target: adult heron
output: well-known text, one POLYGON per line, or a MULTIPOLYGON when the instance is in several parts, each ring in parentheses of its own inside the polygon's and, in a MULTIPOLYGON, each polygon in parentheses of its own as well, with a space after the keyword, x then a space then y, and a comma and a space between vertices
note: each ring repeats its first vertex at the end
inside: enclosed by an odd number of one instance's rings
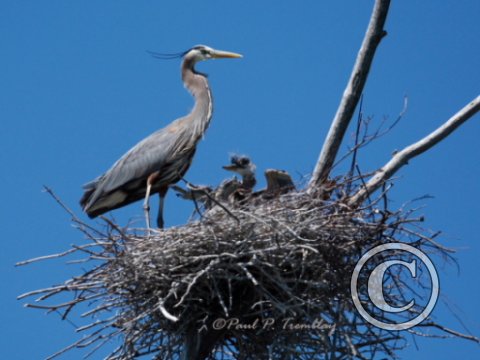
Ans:
POLYGON ((93 218, 111 210, 119 208, 144 198, 144 209, 148 228, 150 228, 149 213, 149 199, 152 194, 159 193, 160 198, 157 224, 159 228, 163 228, 164 224, 163 213, 164 201, 169 185, 173 184, 180 180, 189 168, 196 149, 196 145, 203 136, 210 122, 212 115, 212 95, 206 75, 195 71, 195 64, 200 61, 221 58, 241 58, 240 54, 224 51, 216 50, 204 45, 198 45, 182 53, 176 54, 165 54, 151 53, 155 57, 164 59, 168 58, 183 57, 181 68, 182 79, 185 86, 195 99, 194 109, 186 116, 178 119, 142 140, 124 155, 106 172, 94 180, 84 185, 84 194, 80 201, 82 207, 89 217, 93 218))

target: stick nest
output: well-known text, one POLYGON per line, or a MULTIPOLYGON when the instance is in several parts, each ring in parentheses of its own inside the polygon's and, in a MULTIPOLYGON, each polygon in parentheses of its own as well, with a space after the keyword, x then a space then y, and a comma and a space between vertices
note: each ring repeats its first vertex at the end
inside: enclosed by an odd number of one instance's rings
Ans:
MULTIPOLYGON (((393 212, 387 209, 388 202, 385 193, 364 207, 353 209, 346 205, 346 183, 337 183, 328 197, 321 190, 317 193, 292 192, 270 199, 256 198, 228 207, 229 213, 216 205, 200 219, 183 226, 149 233, 143 229, 123 229, 106 218, 103 230, 91 227, 72 215, 74 224, 87 236, 88 243, 74 246, 64 253, 32 260, 78 254, 90 265, 90 269, 60 285, 27 293, 21 297, 38 295, 37 303, 28 306, 63 312, 65 318, 82 304, 88 304, 88 311, 81 315, 93 321, 76 330, 85 333, 80 340, 52 356, 56 356, 74 348, 91 348, 92 352, 112 339, 121 338, 121 345, 110 352, 108 359, 133 359, 147 354, 156 359, 194 358, 237 359, 265 359, 372 358, 379 353, 393 357, 394 351, 405 345, 402 333, 385 331, 374 327, 361 318, 355 310, 350 289, 352 271, 362 254, 377 245, 398 241, 403 241, 429 252, 446 253, 431 237, 417 231, 416 225, 423 218, 412 218, 413 211, 403 209, 393 212), (50 305, 51 297, 70 293, 70 301, 50 305)), ((385 298, 392 303, 405 302, 398 290, 406 287, 402 271, 386 273, 392 285, 385 290, 385 298)), ((416 316, 420 310, 413 306, 405 316, 416 316)), ((426 326, 435 324, 427 319, 426 326)))

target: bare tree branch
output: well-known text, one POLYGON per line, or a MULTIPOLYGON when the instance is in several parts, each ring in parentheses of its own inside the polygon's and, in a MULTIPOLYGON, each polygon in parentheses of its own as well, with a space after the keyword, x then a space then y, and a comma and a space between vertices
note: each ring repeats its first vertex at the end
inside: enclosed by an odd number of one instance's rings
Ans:
POLYGON ((409 160, 419 155, 428 150, 448 136, 456 129, 474 115, 480 110, 480 95, 463 108, 441 126, 433 132, 419 141, 411 145, 396 153, 391 160, 378 171, 365 185, 361 187, 359 191, 350 198, 349 203, 352 207, 361 204, 368 196, 382 186, 384 182, 392 177, 403 165, 407 164, 409 160))
POLYGON ((351 120, 362 93, 375 53, 377 47, 382 39, 386 34, 383 28, 385 23, 390 3, 390 0, 376 0, 371 19, 366 34, 359 52, 350 78, 341 100, 340 104, 325 141, 313 174, 309 184, 309 189, 311 190, 328 178, 330 172, 348 126, 351 120))

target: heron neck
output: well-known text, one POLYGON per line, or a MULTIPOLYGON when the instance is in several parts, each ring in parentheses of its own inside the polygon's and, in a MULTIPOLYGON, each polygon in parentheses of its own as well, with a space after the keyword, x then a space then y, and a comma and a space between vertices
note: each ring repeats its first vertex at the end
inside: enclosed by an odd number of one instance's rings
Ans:
POLYGON ((182 65, 182 78, 186 88, 191 93, 195 100, 195 104, 190 114, 190 117, 193 121, 196 136, 201 137, 209 125, 213 110, 213 101, 207 78, 203 75, 195 71, 193 61, 186 59, 182 65))
POLYGON ((248 175, 244 175, 242 179, 242 184, 244 188, 249 189, 253 189, 256 184, 256 179, 254 174, 246 174, 248 175))

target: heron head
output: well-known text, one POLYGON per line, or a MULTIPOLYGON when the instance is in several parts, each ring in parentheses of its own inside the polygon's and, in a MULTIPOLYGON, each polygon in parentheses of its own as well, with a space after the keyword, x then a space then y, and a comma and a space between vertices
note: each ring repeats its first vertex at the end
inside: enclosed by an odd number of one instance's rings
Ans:
POLYGON ((223 166, 223 169, 234 172, 242 176, 246 176, 255 174, 256 167, 250 159, 246 156, 233 155, 231 158, 231 164, 226 166, 223 166))
POLYGON ((242 55, 235 53, 226 51, 218 50, 212 48, 204 45, 196 45, 185 53, 184 58, 186 59, 188 58, 193 60, 196 62, 210 59, 227 58, 241 58, 242 55))
POLYGON ((210 59, 227 58, 239 58, 244 57, 240 54, 220 50, 216 50, 210 47, 203 45, 197 45, 186 51, 178 53, 162 53, 150 51, 147 51, 149 54, 156 58, 164 60, 182 58, 186 61, 191 64, 195 64, 197 62, 210 59))

